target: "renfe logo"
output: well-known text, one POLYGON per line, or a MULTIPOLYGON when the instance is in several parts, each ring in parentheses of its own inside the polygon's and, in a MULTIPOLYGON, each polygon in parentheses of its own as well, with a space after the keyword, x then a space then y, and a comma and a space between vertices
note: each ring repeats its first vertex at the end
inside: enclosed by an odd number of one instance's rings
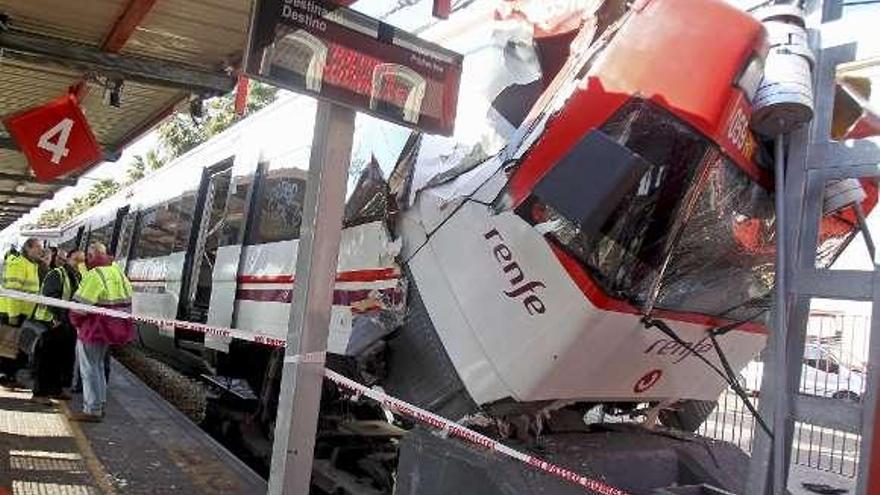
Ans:
POLYGON ((509 277, 509 282, 512 287, 510 291, 502 291, 508 298, 515 299, 523 296, 522 303, 530 315, 541 314, 545 313, 546 308, 537 291, 546 287, 544 283, 537 281, 531 281, 523 283, 525 279, 524 273, 518 264, 513 258, 513 252, 503 243, 504 239, 496 229, 492 229, 483 235, 486 240, 497 238, 498 242, 493 248, 493 253, 496 260, 501 264, 503 272, 509 277))

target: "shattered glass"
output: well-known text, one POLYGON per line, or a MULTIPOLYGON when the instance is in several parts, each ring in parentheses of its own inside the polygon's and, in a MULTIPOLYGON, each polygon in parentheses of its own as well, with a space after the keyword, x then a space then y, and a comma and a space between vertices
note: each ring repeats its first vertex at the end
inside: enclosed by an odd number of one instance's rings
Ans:
MULTIPOLYGON (((602 131, 645 159, 651 166, 642 179, 623 199, 595 235, 587 235, 575 224, 533 198, 520 208, 520 213, 535 224, 536 228, 577 259, 607 294, 630 302, 641 309, 655 308, 747 320, 755 319, 766 305, 773 284, 774 220, 772 195, 721 154, 709 141, 658 106, 642 100, 633 100, 603 126, 602 131)), ((584 156, 586 174, 593 164, 584 156)))

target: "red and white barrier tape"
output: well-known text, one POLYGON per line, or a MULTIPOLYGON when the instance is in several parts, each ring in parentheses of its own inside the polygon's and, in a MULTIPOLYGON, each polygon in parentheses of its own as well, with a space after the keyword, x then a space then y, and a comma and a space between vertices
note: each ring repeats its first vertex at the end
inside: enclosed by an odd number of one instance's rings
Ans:
POLYGON ((178 320, 139 315, 116 310, 69 301, 0 288, 0 295, 38 304, 43 304, 70 310, 100 314, 160 326, 171 326, 182 329, 195 331, 206 335, 233 338, 275 347, 281 347, 285 345, 285 340, 277 337, 256 332, 178 320))
MULTIPOLYGON (((599 480, 586 477, 562 467, 512 448, 478 432, 404 401, 363 385, 325 367, 324 371, 327 378, 341 387, 378 402, 389 409, 472 444, 497 452, 551 475, 601 495, 630 495, 629 493, 599 480)), ((0 295, 40 304, 44 304, 71 310, 98 314, 158 325, 179 327, 202 332, 206 334, 232 337, 269 345, 284 346, 284 340, 272 337, 270 341, 250 332, 183 321, 140 316, 120 311, 14 291, 0 288, 0 295)), ((317 352, 285 357, 284 362, 293 362, 324 365, 326 354, 322 352, 317 352)))
POLYGON ((459 438, 469 443, 495 451, 552 475, 602 495, 630 495, 626 491, 619 489, 599 480, 592 479, 528 454, 521 452, 466 427, 401 400, 365 386, 329 369, 325 368, 326 377, 341 387, 370 398, 378 402, 402 415, 407 416, 431 427, 442 430, 451 436, 459 438))

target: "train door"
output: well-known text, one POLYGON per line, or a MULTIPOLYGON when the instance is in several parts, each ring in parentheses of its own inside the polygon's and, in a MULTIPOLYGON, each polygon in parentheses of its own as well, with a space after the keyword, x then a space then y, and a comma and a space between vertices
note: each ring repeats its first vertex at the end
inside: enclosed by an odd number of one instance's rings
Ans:
POLYGON ((206 322, 212 293, 213 273, 223 227, 226 220, 232 171, 232 160, 228 160, 204 170, 199 193, 200 216, 198 224, 193 226, 196 230, 191 238, 191 247, 188 251, 184 269, 183 291, 181 301, 181 316, 191 321, 206 322))
MULTIPOLYGON (((211 242, 205 244, 213 249, 212 266, 205 265, 201 268, 210 276, 210 285, 209 292, 203 291, 201 298, 208 297, 207 324, 228 327, 233 325, 240 263, 244 245, 246 228, 251 222, 254 187, 262 173, 259 164, 259 150, 255 148, 238 155, 231 169, 224 210, 221 218, 214 224, 211 242)), ((205 346, 211 349, 228 352, 230 338, 207 335, 205 339, 205 346)))

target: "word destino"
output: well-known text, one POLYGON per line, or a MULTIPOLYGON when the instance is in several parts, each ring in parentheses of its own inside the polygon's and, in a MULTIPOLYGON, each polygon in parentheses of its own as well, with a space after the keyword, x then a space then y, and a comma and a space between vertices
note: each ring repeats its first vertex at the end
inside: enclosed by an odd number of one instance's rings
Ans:
POLYGON ((320 31, 326 31, 327 26, 325 20, 329 20, 338 24, 342 19, 339 13, 333 11, 323 6, 320 2, 316 2, 308 0, 284 0, 284 4, 282 8, 281 16, 292 21, 320 31))
POLYGON ((502 266, 502 271, 510 277, 509 282, 512 287, 511 291, 502 291, 508 298, 515 299, 525 295, 521 302, 530 315, 543 314, 547 311, 536 290, 546 288, 545 283, 538 281, 529 281, 524 283, 525 277, 523 272, 519 265, 513 258, 513 253, 503 242, 504 240, 496 228, 484 233, 485 240, 498 239, 498 243, 492 249, 495 258, 502 266))

